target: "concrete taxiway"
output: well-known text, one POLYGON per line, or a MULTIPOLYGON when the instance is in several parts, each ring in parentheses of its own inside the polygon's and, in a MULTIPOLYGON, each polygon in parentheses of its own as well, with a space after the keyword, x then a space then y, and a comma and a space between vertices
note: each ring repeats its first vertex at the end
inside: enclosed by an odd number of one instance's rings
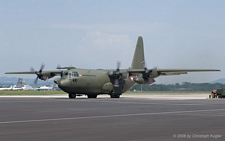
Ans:
POLYGON ((225 135, 224 131, 225 127, 224 116, 225 118, 225 101, 222 99, 206 99, 205 95, 203 99, 185 98, 190 96, 180 96, 183 98, 176 98, 172 99, 169 95, 167 100, 164 96, 153 97, 132 95, 125 95, 118 99, 110 99, 109 96, 101 96, 96 99, 87 99, 86 97, 82 97, 75 99, 69 99, 65 96, 50 96, 18 97, 6 96, 0 97, 0 140, 5 141, 9 140, 12 141, 36 141, 47 141, 51 140, 58 141, 68 141, 72 140, 81 141, 87 140, 96 141, 105 140, 109 141, 122 140, 144 141, 155 140, 207 140, 225 140, 225 135))

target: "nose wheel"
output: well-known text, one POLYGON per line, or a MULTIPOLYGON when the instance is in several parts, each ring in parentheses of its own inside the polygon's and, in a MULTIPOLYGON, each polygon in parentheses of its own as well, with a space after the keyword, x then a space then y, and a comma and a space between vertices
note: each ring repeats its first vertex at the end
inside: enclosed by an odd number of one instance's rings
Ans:
POLYGON ((69 92, 68 97, 72 99, 76 98, 76 94, 72 94, 70 93, 69 92))

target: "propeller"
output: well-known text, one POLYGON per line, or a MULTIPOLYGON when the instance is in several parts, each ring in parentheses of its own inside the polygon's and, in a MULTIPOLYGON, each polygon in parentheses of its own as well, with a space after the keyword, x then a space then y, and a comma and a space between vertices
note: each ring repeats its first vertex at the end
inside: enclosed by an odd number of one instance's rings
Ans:
POLYGON ((117 63, 117 70, 116 70, 119 74, 119 70, 121 63, 119 60, 117 63))
POLYGON ((114 81, 114 87, 119 87, 119 81, 120 80, 116 79, 114 81))
POLYGON ((158 68, 157 67, 149 70, 150 69, 147 69, 145 62, 146 61, 142 61, 141 64, 143 65, 144 71, 143 73, 139 73, 136 77, 136 81, 138 81, 142 83, 146 83, 147 80, 147 84, 151 84, 155 82, 155 81, 152 77, 153 73, 157 72, 158 68))
POLYGON ((107 72, 109 76, 114 77, 115 78, 113 84, 114 82, 113 86, 114 84, 114 87, 119 87, 120 86, 119 81, 119 80, 121 76, 120 71, 120 67, 121 63, 119 60, 117 63, 117 67, 116 71, 109 71, 107 72))
POLYGON ((61 69, 61 65, 59 63, 56 68, 57 69, 61 69))
POLYGON ((145 61, 143 61, 141 62, 145 71, 145 73, 148 73, 148 70, 146 66, 145 61))
POLYGON ((116 79, 115 78, 114 85, 115 87, 119 87, 119 83, 120 73, 120 68, 121 62, 119 60, 117 63, 117 67, 115 75, 116 79))
POLYGON ((47 80, 47 77, 45 76, 43 76, 42 71, 45 65, 43 64, 42 64, 39 70, 40 71, 35 71, 33 67, 30 68, 31 72, 34 72, 37 76, 35 80, 34 79, 34 84, 37 84, 38 78, 42 80, 47 80))

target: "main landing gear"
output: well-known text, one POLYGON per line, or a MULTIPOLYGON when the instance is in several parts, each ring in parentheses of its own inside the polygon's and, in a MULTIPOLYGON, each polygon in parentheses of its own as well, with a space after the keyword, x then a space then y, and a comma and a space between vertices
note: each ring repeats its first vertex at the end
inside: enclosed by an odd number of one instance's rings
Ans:
POLYGON ((70 99, 72 99, 76 98, 76 94, 69 93, 68 95, 70 99))
POLYGON ((114 94, 110 94, 110 97, 113 98, 120 98, 120 95, 114 94))
POLYGON ((97 94, 88 94, 87 97, 90 98, 97 98, 97 94))

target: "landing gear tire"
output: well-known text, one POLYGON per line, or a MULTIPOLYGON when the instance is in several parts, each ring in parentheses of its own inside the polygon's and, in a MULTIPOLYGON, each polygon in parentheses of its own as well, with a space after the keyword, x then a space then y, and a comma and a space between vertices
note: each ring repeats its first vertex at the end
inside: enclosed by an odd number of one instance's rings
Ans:
POLYGON ((71 100, 72 99, 76 98, 76 94, 68 94, 68 96, 71 100))
POLYGON ((95 94, 91 97, 93 98, 97 98, 97 94, 95 94))
POLYGON ((111 94, 110 97, 113 98, 120 98, 120 95, 111 94))
POLYGON ((90 94, 86 96, 89 98, 97 98, 97 94, 90 94))

